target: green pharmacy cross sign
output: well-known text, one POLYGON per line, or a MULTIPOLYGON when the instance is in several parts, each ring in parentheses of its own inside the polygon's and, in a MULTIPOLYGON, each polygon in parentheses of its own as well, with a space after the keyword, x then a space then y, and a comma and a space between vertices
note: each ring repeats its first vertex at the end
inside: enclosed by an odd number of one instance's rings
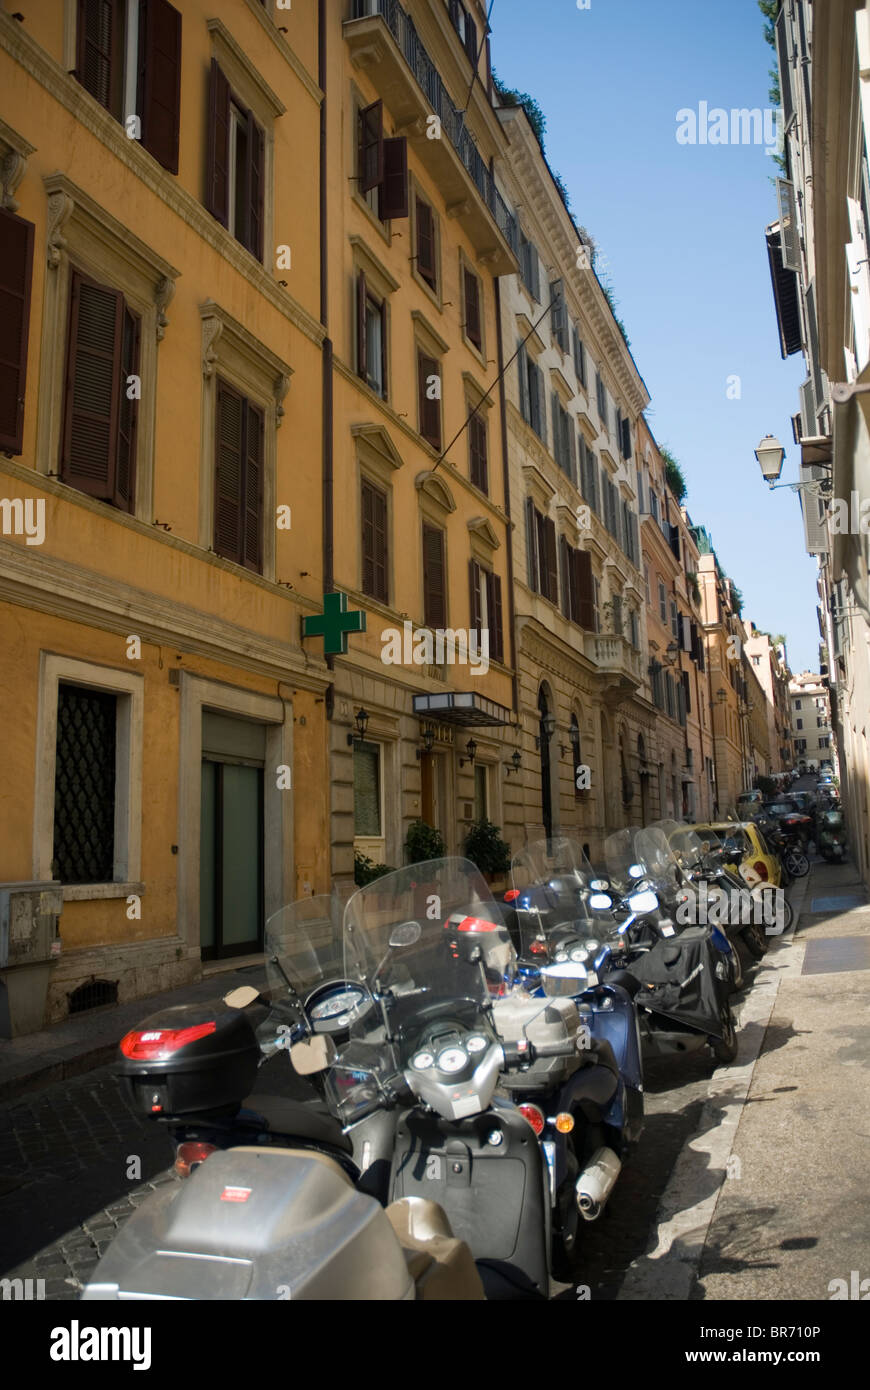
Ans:
POLYGON ((348 611, 346 594, 335 592, 323 595, 323 614, 303 618, 303 637, 322 636, 324 640, 324 655, 347 654, 347 636, 349 632, 366 632, 366 614, 362 611, 348 611))

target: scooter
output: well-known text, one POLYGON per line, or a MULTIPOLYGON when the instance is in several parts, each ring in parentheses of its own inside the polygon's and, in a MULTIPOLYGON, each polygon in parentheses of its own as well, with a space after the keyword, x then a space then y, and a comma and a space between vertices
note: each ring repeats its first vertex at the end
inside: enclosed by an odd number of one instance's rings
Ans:
POLYGON ((819 813, 819 826, 817 838, 817 848, 822 857, 829 862, 843 862, 846 856, 847 848, 843 826, 843 817, 841 812, 837 810, 825 810, 819 813))
MULTIPOLYGON (((529 1070, 545 1058, 572 1059, 582 1068, 578 1031, 565 1024, 544 1041, 503 1041, 494 1027, 492 1000, 513 986, 516 958, 507 930, 478 871, 465 860, 441 860, 398 871, 357 892, 344 910, 343 978, 332 982, 335 1017, 348 1034, 340 1048, 323 1032, 290 1045, 291 1061, 306 1075, 322 1072, 323 1097, 346 1137, 385 1113, 393 1131, 385 1207, 324 1154, 255 1143, 213 1153, 182 1184, 166 1186, 135 1212, 97 1267, 84 1298, 386 1299, 549 1296, 551 1210, 543 1150, 525 1116, 513 1102, 496 1094, 500 1076, 529 1070)), ((231 1054, 217 1047, 211 1073, 224 1071, 231 1054)), ((557 992, 561 984, 543 972, 543 988, 557 992)))

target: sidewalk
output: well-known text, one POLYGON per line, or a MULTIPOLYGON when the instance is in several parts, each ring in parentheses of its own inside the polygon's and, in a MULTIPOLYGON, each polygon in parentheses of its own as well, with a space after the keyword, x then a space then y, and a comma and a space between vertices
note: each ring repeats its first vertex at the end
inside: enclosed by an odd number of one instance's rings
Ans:
POLYGON ((740 1052, 735 1065, 715 1071, 697 1135, 688 1142, 661 1201, 657 1246, 629 1269, 619 1297, 757 1301, 829 1299, 834 1279, 870 1278, 870 1209, 866 1200, 870 1127, 870 905, 852 866, 819 863, 801 883, 803 901, 793 935, 774 942, 741 1008, 740 1052))
POLYGON ((265 970, 262 962, 235 969, 211 969, 208 975, 191 985, 76 1016, 42 1031, 11 1040, 0 1040, 0 1103, 11 1100, 60 1080, 75 1076, 112 1062, 115 1058, 118 1043, 125 1033, 152 1014, 174 1005, 218 1000, 232 988, 245 983, 261 989, 265 983, 265 970))

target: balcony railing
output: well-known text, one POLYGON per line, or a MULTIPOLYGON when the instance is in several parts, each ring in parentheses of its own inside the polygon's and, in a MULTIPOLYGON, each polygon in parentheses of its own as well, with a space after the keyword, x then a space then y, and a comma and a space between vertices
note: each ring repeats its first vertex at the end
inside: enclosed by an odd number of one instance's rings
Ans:
POLYGON ((617 635, 601 634, 586 632, 585 637, 585 654, 600 670, 617 673, 630 679, 633 683, 640 684, 642 680, 640 653, 623 637, 617 635))
POLYGON ((437 69, 420 39, 412 20, 397 0, 354 0, 352 15, 354 19, 379 16, 384 19, 415 78, 489 210, 501 233, 515 255, 519 256, 519 236, 517 220, 497 189, 491 172, 466 126, 464 113, 455 108, 437 69))

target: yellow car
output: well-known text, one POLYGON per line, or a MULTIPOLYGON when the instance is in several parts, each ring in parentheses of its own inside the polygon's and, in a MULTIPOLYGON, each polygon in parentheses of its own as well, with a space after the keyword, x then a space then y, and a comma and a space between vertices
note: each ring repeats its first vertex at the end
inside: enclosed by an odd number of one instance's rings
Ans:
POLYGON ((691 826, 701 839, 709 841, 711 850, 715 852, 722 850, 733 854, 733 859, 723 858, 725 868, 736 874, 744 869, 743 877, 770 883, 776 887, 781 887, 781 869, 779 860, 768 847, 757 825, 750 821, 730 821, 691 826))

